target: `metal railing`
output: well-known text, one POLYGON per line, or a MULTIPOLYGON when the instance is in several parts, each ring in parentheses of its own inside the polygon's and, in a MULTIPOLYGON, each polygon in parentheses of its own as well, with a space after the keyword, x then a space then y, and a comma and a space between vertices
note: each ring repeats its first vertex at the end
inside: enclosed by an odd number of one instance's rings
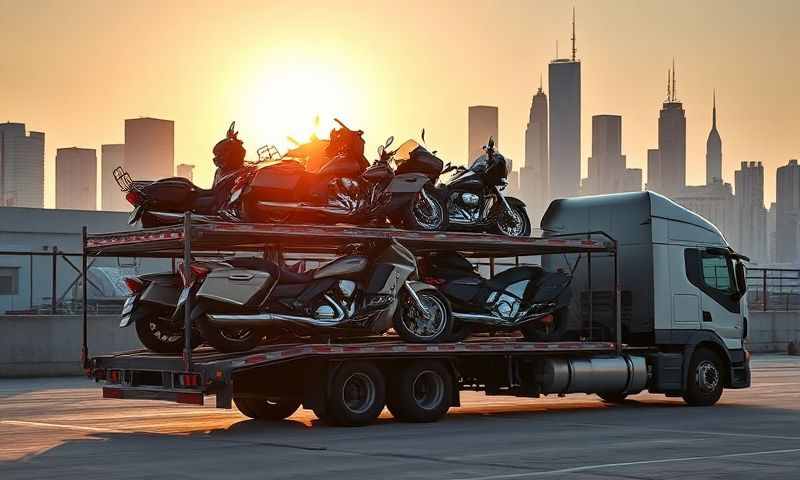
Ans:
POLYGON ((747 281, 748 289, 747 298, 751 310, 760 310, 765 311, 769 310, 790 311, 800 310, 800 269, 760 268, 747 268, 747 281))

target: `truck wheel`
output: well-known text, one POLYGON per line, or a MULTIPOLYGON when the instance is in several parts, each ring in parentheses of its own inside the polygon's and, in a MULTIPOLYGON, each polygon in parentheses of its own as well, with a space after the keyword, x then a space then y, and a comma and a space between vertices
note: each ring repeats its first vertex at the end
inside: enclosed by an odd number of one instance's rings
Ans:
POLYGON ((292 415, 299 407, 302 401, 292 398, 268 399, 234 397, 234 403, 241 413, 248 417, 259 420, 266 421, 277 421, 282 420, 292 415))
POLYGON ((222 328, 211 325, 205 317, 201 317, 197 323, 202 335, 210 346, 221 352, 228 353, 241 352, 253 349, 261 343, 263 336, 257 330, 248 328, 222 328))
POLYGON ((606 403, 615 404, 622 404, 626 399, 628 394, 621 392, 606 392, 604 393, 600 393, 596 394, 606 403))
POLYGON ((342 364, 335 376, 328 397, 326 410, 321 419, 329 423, 344 426, 360 426, 368 424, 374 421, 385 407, 385 382, 384 377, 380 370, 371 363, 353 362, 342 364))
POLYGON ((689 368, 687 385, 683 395, 684 401, 691 406, 711 406, 719 400, 723 392, 724 376, 724 363, 715 352, 703 348, 694 351, 689 368))
POLYGON ((403 340, 414 343, 435 343, 447 341, 453 327, 453 317, 449 302, 440 292, 431 289, 416 292, 420 299, 427 309, 427 314, 422 312, 407 292, 403 292, 398 301, 399 305, 394 320, 394 329, 403 340))
MULTIPOLYGON (((160 354, 177 354, 183 351, 185 344, 185 337, 183 323, 178 324, 170 320, 171 308, 158 307, 149 305, 138 305, 136 313, 135 326, 138 338, 147 349, 160 354)), ((200 345, 203 340, 198 332, 193 331, 192 338, 192 350, 200 345)))
POLYGON ((391 382, 387 404, 388 409, 397 420, 408 422, 434 422, 446 414, 452 404, 453 380, 451 373, 441 362, 429 361, 418 361, 404 367, 401 371, 399 376, 391 382))

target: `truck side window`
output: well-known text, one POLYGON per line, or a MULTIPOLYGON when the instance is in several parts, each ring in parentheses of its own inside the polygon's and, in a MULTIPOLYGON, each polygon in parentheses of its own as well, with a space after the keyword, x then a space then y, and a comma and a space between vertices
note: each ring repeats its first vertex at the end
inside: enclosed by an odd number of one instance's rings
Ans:
POLYGON ((703 280, 706 286, 727 292, 732 292, 733 275, 731 262, 725 256, 702 253, 701 257, 703 276, 703 280))
POLYGON ((690 282, 726 309, 734 313, 740 313, 740 307, 738 299, 735 295, 735 279, 733 261, 725 255, 713 254, 701 249, 685 249, 685 264, 687 277, 690 282))

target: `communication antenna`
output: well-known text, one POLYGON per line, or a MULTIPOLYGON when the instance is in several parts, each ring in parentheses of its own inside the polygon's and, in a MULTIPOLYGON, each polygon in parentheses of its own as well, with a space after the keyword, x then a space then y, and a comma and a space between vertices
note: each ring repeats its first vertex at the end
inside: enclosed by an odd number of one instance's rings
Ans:
POLYGON ((676 99, 677 86, 676 82, 675 69, 675 60, 673 56, 672 73, 672 101, 674 102, 676 99))
POLYGON ((668 69, 667 76, 667 102, 671 101, 671 71, 672 70, 668 69))
POLYGON ((542 92, 543 85, 542 80, 542 75, 540 72, 540 77, 539 92, 542 92))
POLYGON ((576 46, 575 25, 575 7, 573 7, 572 24, 572 35, 571 39, 572 43, 572 61, 574 62, 576 59, 576 46))

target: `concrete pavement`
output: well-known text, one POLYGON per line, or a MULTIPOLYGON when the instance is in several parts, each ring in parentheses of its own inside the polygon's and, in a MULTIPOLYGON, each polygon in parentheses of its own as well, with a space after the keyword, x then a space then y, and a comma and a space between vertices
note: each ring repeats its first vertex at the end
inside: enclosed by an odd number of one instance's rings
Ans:
POLYGON ((522 399, 464 393, 461 408, 453 409, 444 420, 433 424, 397 424, 386 411, 378 424, 361 428, 334 428, 321 425, 311 412, 300 411, 286 421, 268 425, 247 419, 237 412, 150 401, 102 400, 98 388, 85 379, 0 380, 0 479, 13 479, 240 478, 244 479, 335 478, 360 479, 438 479, 491 480, 539 478, 593 479, 800 478, 800 357, 772 356, 755 357, 752 389, 727 391, 717 407, 687 408, 680 400, 642 393, 621 406, 610 406, 589 395, 571 395, 564 398, 522 399))

